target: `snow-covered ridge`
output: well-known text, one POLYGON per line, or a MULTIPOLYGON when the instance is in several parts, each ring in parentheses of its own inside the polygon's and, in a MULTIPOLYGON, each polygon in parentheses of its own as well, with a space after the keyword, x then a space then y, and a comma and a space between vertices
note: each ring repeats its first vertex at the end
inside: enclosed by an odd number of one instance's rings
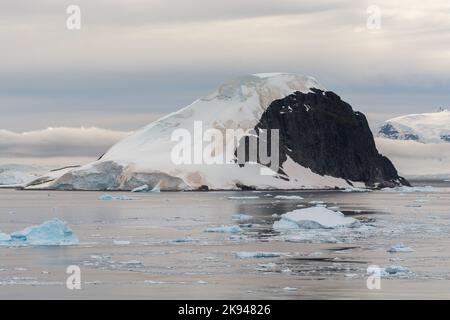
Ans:
POLYGON ((450 143, 450 111, 446 109, 442 109, 437 112, 418 114, 413 114, 402 116, 387 120, 384 124, 381 125, 378 132, 378 136, 395 140, 411 140, 423 143, 450 143))

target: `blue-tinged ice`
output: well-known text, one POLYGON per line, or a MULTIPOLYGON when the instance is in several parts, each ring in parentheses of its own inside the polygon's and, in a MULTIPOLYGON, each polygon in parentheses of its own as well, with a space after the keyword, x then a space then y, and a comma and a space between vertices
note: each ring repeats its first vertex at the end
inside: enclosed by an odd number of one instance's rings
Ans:
POLYGON ((392 253, 405 252, 411 252, 415 251, 411 248, 407 246, 402 243, 399 243, 392 246, 392 247, 387 250, 387 251, 392 253))
POLYGON ((3 233, 0 230, 0 242, 5 241, 10 241, 11 239, 10 235, 3 233))
POLYGON ((282 253, 276 252, 237 252, 235 253, 236 257, 237 257, 241 259, 256 258, 272 258, 279 257, 283 254, 282 253))
POLYGON ((132 189, 131 193, 132 192, 159 192, 161 191, 159 187, 157 186, 153 187, 155 188, 151 188, 146 184, 139 187, 132 189))
POLYGON ((99 200, 109 201, 116 200, 134 200, 133 198, 123 195, 114 196, 109 194, 106 194, 99 197, 99 200))
POLYGON ((70 245, 77 244, 78 240, 71 229, 67 226, 66 222, 56 218, 38 225, 29 227, 21 231, 14 232, 9 235, 0 233, 0 245, 70 245))

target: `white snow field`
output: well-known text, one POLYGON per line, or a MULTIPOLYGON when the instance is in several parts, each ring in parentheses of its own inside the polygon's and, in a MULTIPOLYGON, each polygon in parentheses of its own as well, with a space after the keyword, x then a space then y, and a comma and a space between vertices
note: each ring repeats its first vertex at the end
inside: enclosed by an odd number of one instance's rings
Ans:
MULTIPOLYGON (((291 180, 287 181, 279 178, 275 175, 262 175, 260 170, 268 168, 256 163, 249 163, 242 167, 232 161, 237 141, 227 130, 241 130, 245 133, 254 128, 271 102, 298 91, 306 93, 312 88, 324 89, 314 78, 290 74, 278 73, 276 74, 259 74, 241 77, 225 83, 209 94, 197 100, 190 105, 166 116, 137 131, 114 145, 100 160, 72 170, 45 184, 31 186, 28 188, 49 188, 87 190, 131 190, 153 181, 151 188, 159 184, 160 190, 191 190, 204 186, 218 190, 229 190, 240 189, 236 185, 256 186, 260 189, 303 189, 342 188, 349 187, 349 183, 343 179, 319 175, 289 159, 281 165, 291 180), (202 132, 214 128, 223 134, 225 147, 215 149, 213 154, 208 154, 213 163, 205 165, 200 159, 201 164, 195 158, 191 164, 173 162, 172 152, 180 141, 172 141, 171 136, 175 129, 184 129, 195 135, 195 123, 200 119, 202 132)), ((209 153, 207 146, 212 144, 203 142, 203 151, 209 153)), ((355 182, 354 187, 364 187, 364 183, 355 182)))
POLYGON ((438 112, 406 115, 388 120, 379 127, 381 128, 387 124, 392 126, 388 132, 378 132, 378 136, 375 140, 378 150, 392 161, 401 175, 411 179, 450 179, 450 111, 446 110, 442 110, 438 112))
POLYGON ((389 119, 380 126, 379 136, 396 140, 414 140, 423 143, 450 143, 450 111, 446 109, 443 109, 436 112, 419 114, 411 114, 389 119), (382 130, 382 129, 385 125, 390 125, 392 129, 382 130))

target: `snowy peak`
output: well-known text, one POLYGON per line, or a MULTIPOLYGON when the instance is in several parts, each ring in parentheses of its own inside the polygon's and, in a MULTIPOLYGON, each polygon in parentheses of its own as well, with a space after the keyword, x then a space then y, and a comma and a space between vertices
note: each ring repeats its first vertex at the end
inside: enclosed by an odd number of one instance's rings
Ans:
POLYGON ((256 95, 263 101, 272 101, 277 98, 284 97, 294 92, 299 91, 303 93, 310 92, 310 89, 315 88, 325 91, 325 89, 317 80, 312 77, 286 73, 260 73, 236 78, 228 81, 200 100, 209 101, 214 99, 227 100, 235 99, 242 102, 247 100, 256 95))
POLYGON ((446 109, 439 108, 438 112, 418 114, 412 114, 398 117, 388 120, 379 128, 378 135, 381 137, 396 140, 411 140, 423 143, 450 143, 450 112, 446 109))

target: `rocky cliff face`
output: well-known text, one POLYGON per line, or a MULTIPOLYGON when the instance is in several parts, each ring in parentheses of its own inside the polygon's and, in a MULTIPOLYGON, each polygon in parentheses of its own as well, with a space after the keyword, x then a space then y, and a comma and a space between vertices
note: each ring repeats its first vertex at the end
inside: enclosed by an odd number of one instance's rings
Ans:
MULTIPOLYGON (((368 186, 393 186, 402 184, 409 185, 406 180, 398 176, 396 169, 388 158, 379 154, 376 148, 373 136, 369 128, 366 118, 362 113, 353 111, 351 106, 334 93, 317 89, 313 89, 308 93, 297 92, 284 98, 272 102, 262 116, 254 131, 259 133, 263 129, 278 129, 280 138, 280 164, 279 173, 284 174, 283 165, 288 157, 302 166, 310 169, 317 174, 343 178, 350 181, 362 181, 368 186)), ((267 138, 269 146, 271 140, 267 138)))

